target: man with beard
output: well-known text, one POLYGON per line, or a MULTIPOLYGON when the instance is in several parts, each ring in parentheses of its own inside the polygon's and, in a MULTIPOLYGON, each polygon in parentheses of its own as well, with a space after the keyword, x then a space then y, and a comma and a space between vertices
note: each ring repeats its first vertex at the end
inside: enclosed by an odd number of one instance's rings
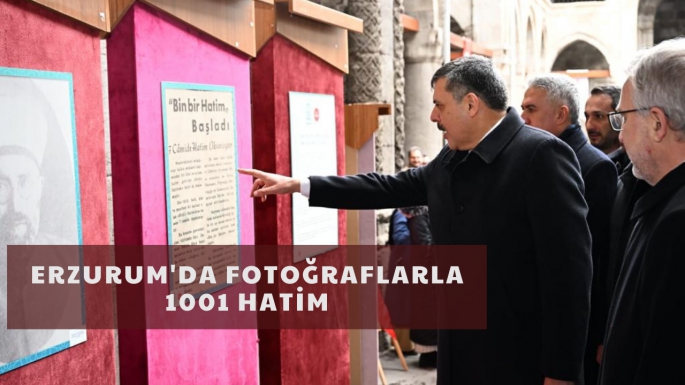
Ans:
POLYGON ((610 125, 607 115, 616 110, 620 96, 620 88, 615 86, 607 85, 595 87, 591 91, 591 95, 586 102, 585 107, 586 128, 591 144, 605 154, 615 163, 619 175, 623 173, 629 162, 628 157, 619 140, 619 133, 613 130, 610 125))
POLYGON ((421 149, 417 146, 414 146, 409 149, 408 154, 408 159, 409 167, 412 168, 419 167, 423 165, 423 160, 425 155, 423 153, 421 149))
MULTIPOLYGON (((44 181, 41 171, 49 127, 56 124, 48 103, 38 89, 27 79, 4 79, 0 95, 0 363, 8 363, 39 351, 54 334, 55 330, 7 330, 7 323, 7 257, 7 245, 56 245, 67 244, 66 240, 42 232, 40 228, 40 212, 44 181)), ((13 319, 30 316, 23 313, 23 309, 17 309, 18 314, 12 314, 13 319)), ((63 303, 52 303, 45 306, 63 306, 63 303)), ((25 289, 29 286, 25 285, 20 292, 26 294, 25 289)))
POLYGON ((618 281, 615 288, 607 325, 600 379, 600 385, 645 384, 685 384, 685 371, 682 367, 685 357, 685 281, 683 277, 685 270, 685 239, 682 232, 685 227, 685 92, 685 37, 666 41, 641 53, 628 70, 628 78, 624 84, 618 110, 610 115, 612 127, 621 131, 620 138, 632 162, 632 172, 637 179, 645 181, 651 187, 637 200, 629 217, 634 226, 627 244, 618 281))

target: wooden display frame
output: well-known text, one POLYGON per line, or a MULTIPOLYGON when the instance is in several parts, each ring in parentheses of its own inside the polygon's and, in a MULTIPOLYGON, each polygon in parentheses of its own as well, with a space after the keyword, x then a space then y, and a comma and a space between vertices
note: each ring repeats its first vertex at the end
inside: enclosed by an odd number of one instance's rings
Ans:
MULTIPOLYGON (((391 115, 391 105, 383 103, 366 103, 362 104, 345 104, 345 167, 346 173, 351 175, 373 171, 375 163, 373 136, 374 132, 379 128, 379 115, 391 115)), ((351 329, 349 333, 350 347, 350 385, 357 385, 368 384, 370 379, 368 369, 369 364, 373 365, 376 361, 371 359, 377 356, 378 346, 374 343, 377 336, 375 330, 367 330, 351 329)), ((361 212, 356 210, 347 210, 347 240, 349 245, 375 244, 375 231, 371 231, 373 239, 369 239, 368 227, 362 232, 362 223, 368 224, 373 223, 375 228, 375 215, 374 211, 361 212)), ((362 309, 362 298, 369 298, 369 291, 353 285, 348 288, 348 296, 350 303, 350 308, 362 309)), ((363 248, 349 248, 347 266, 360 266, 363 260, 359 254, 363 248)), ((378 360, 377 373, 384 379, 383 369, 378 360)), ((362 317, 361 313, 354 316, 351 312, 350 317, 362 317)))
POLYGON ((346 145, 358 150, 368 141, 379 126, 378 117, 384 115, 391 115, 391 105, 383 103, 361 103, 357 104, 345 104, 345 135, 346 145))
POLYGON ((406 14, 401 14, 400 16, 401 20, 401 24, 405 32, 418 32, 420 29, 419 21, 415 18, 406 14))
POLYGON ((344 73, 349 73, 348 32, 363 33, 363 20, 306 0, 275 0, 273 4, 268 0, 255 0, 256 38, 257 50, 261 49, 271 38, 276 32, 344 73))
MULTIPOLYGON (((255 0, 139 0, 172 16, 214 37, 251 57, 255 57, 257 52, 257 45, 255 29, 255 0)), ((37 3, 84 23, 101 31, 105 34, 111 33, 121 19, 126 13, 136 0, 31 0, 37 3)), ((273 0, 259 0, 259 4, 273 4, 273 0)))
MULTIPOLYGON (((467 44, 467 38, 458 35, 452 32, 450 35, 450 42, 452 50, 454 51, 454 49, 463 50, 467 44)), ((472 53, 490 58, 494 57, 493 56, 493 50, 489 49, 481 44, 471 41, 471 49, 472 53)), ((457 53, 456 57, 462 56, 457 53)))
MULTIPOLYGON (((84 23, 97 29, 103 31, 109 31, 109 21, 108 16, 110 7, 109 0, 32 0, 34 2, 84 23)), ((113 3, 121 3, 127 0, 110 0, 113 3)))
POLYGON ((563 74, 568 76, 572 78, 593 78, 591 79, 600 78, 610 78, 611 74, 610 70, 569 70, 565 71, 554 71, 553 73, 563 74))

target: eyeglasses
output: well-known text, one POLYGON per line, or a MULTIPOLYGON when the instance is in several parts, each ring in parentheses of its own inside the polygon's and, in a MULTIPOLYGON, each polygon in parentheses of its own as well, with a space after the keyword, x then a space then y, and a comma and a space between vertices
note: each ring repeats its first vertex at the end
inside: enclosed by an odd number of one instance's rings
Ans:
MULTIPOLYGON (((19 182, 16 188, 16 192, 22 199, 34 199, 39 191, 40 178, 28 176, 19 177, 19 182)), ((10 182, 6 180, 0 180, 0 204, 6 204, 10 199, 14 190, 10 182)))
POLYGON ((625 122, 625 118, 623 114, 640 111, 649 110, 649 108, 641 108, 639 109, 635 109, 622 111, 618 111, 607 114, 607 118, 608 118, 611 126, 614 131, 621 131, 622 127, 625 122))

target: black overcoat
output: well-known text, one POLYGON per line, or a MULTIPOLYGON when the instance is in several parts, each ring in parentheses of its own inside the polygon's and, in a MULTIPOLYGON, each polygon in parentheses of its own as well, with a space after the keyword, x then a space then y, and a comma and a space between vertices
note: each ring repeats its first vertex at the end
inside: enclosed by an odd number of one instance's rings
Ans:
POLYGON ((614 293, 607 326, 600 379, 601 385, 626 385, 685 384, 685 372, 682 367, 685 359, 685 238, 682 233, 685 228, 685 164, 681 164, 650 189, 636 202, 630 219, 636 223, 626 249, 624 261, 614 293))
POLYGON ((586 220, 587 206, 583 197, 584 188, 577 160, 571 148, 553 135, 525 125, 516 111, 510 107, 503 121, 469 153, 452 151, 445 147, 435 159, 424 167, 408 170, 393 176, 374 174, 340 177, 311 177, 310 205, 346 209, 371 209, 428 205, 434 245, 487 245, 488 251, 488 331, 443 331, 439 333, 438 384, 541 384, 544 376, 575 381, 580 377, 589 316, 592 269, 590 236, 586 220))
POLYGON ((602 289, 605 283, 600 280, 605 277, 598 274, 600 264, 607 262, 610 248, 610 221, 613 202, 616 194, 618 175, 616 166, 610 158, 590 144, 578 125, 574 124, 565 130, 559 137, 573 149, 578 159, 585 188, 585 197, 588 207, 588 213, 587 220, 592 239, 593 279, 591 301, 591 308, 585 362, 585 375, 586 385, 594 385, 597 381, 599 366, 596 361, 597 348, 603 341, 608 311, 602 289))

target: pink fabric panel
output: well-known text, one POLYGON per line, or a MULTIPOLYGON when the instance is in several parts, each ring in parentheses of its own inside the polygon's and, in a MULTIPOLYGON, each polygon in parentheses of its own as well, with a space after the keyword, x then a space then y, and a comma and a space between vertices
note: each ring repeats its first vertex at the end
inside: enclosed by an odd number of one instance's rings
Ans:
MULTIPOLYGON (((0 0, 0 66, 19 68, 72 73, 73 77, 82 214, 83 242, 92 245, 105 245, 109 242, 105 161, 99 33, 94 29, 29 1, 21 0, 0 0)), ((113 332, 109 330, 88 330, 88 341, 84 343, 0 376, 0 384, 115 384, 115 357, 113 332)), ((109 319, 113 317, 110 291, 89 286, 86 292, 86 309, 88 319, 109 319)))
MULTIPOLYGON (((143 216, 144 244, 167 244, 165 200, 159 198, 165 196, 163 138, 163 128, 161 106, 161 81, 167 81, 235 86, 236 95, 236 116, 238 127, 239 166, 248 168, 252 166, 249 58, 228 48, 223 44, 168 16, 147 6, 136 4, 133 10, 135 21, 135 41, 140 153, 140 167, 145 176, 141 181, 141 192, 144 205, 143 216)), ((254 244, 253 202, 249 197, 251 178, 241 176, 239 182, 241 194, 241 244, 254 244)))
MULTIPOLYGON (((115 189, 115 214, 131 222, 131 227, 120 223, 115 226, 126 236, 126 240, 146 244, 167 244, 163 132, 161 85, 162 81, 233 86, 235 90, 238 135, 239 167, 252 167, 249 58, 219 42, 161 12, 141 3, 136 3, 114 31, 109 43, 110 82, 112 115, 116 109, 121 115, 112 117, 114 131, 114 121, 119 119, 119 143, 112 143, 124 152, 130 151, 126 146, 134 146, 133 153, 120 157, 118 169, 138 175, 115 189), (133 212, 122 204, 117 206, 117 194, 138 200, 139 204, 132 203, 133 212)), ((146 381, 150 384, 259 384, 257 330, 153 330, 140 334, 132 333, 126 343, 135 348, 136 338, 139 346, 147 345, 142 352, 132 352, 133 356, 124 365, 126 350, 122 350, 122 382, 125 372, 128 379, 146 381)), ((241 244, 254 244, 253 202, 249 197, 252 180, 242 176, 239 181, 240 197, 241 244)), ((145 263, 155 264, 162 263, 161 257, 146 255, 145 263)), ((254 256, 242 254, 242 265, 254 264, 254 256)), ((147 298, 158 293, 159 288, 148 287, 144 294, 147 298)))

